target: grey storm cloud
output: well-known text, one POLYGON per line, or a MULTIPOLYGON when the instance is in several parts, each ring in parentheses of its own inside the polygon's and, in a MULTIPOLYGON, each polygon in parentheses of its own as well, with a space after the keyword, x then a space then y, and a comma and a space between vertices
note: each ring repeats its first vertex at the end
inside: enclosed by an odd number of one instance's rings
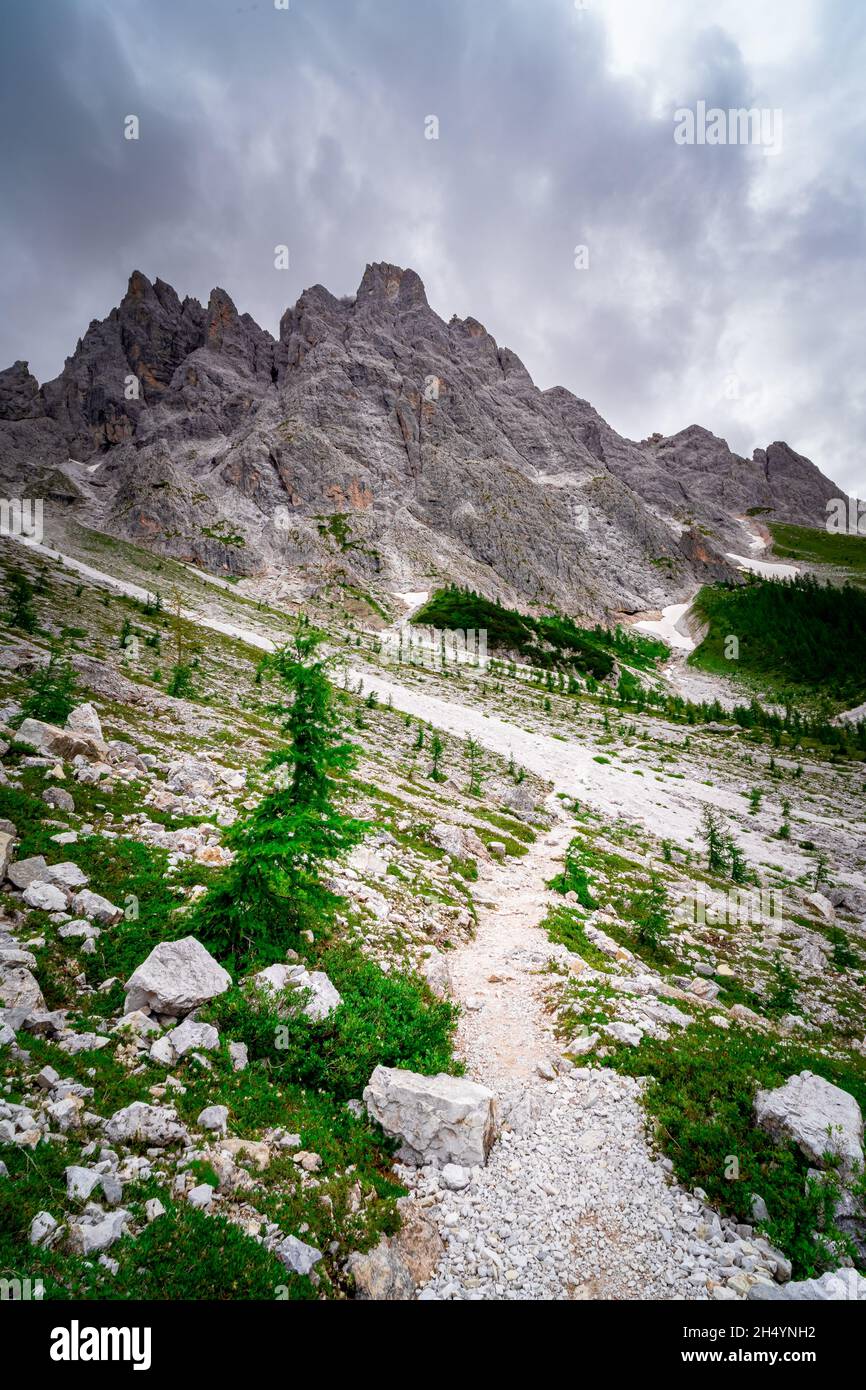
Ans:
POLYGON ((866 495, 862 347, 866 325, 866 128, 861 76, 866 56, 866 11, 838 0, 724 0, 712 5, 674 0, 662 7, 632 0, 293 0, 282 10, 268 0, 72 0, 5 0, 0 78, 3 178, 0 235, 3 268, 0 364, 24 357, 41 381, 56 375, 90 320, 117 304, 133 267, 203 300, 217 283, 270 331, 304 287, 320 281, 337 294, 354 291, 368 260, 414 266, 440 314, 472 314, 522 357, 539 386, 562 384, 593 403, 617 429, 636 438, 702 422, 744 453, 783 437, 851 492, 866 495), (673 139, 674 111, 701 101, 721 108, 760 106, 784 111, 784 143, 778 155, 743 146, 680 146, 673 139), (123 121, 130 113, 140 117, 140 140, 123 140, 123 121), (275 269, 274 247, 289 246, 289 270, 275 269), (439 119, 438 139, 424 138, 428 116, 439 119), (588 268, 575 266, 575 247, 587 246, 588 268))

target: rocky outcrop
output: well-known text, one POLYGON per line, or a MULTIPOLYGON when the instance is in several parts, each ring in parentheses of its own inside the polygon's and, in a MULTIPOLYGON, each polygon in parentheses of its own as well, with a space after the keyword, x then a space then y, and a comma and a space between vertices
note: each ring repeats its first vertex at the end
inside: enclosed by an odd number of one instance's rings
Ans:
POLYGON ((325 1019, 343 1002, 341 996, 325 973, 320 971, 307 971, 303 966, 275 964, 259 972, 250 981, 255 987, 278 1001, 276 1011, 279 1017, 281 1010, 281 998, 288 990, 288 1000, 296 990, 304 1001, 300 1012, 316 1023, 325 1019))
POLYGON ((268 567, 323 577, 337 571, 366 588, 453 578, 510 603, 560 608, 586 618, 662 608, 706 580, 737 577, 725 553, 743 544, 737 516, 756 506, 773 519, 823 525, 825 501, 839 491, 811 462, 779 442, 745 460, 700 426, 637 443, 618 435, 588 403, 561 387, 539 391, 515 352, 500 345, 477 319, 438 318, 415 271, 380 262, 366 267, 356 296, 338 299, 317 284, 283 315, 277 342, 216 287, 204 306, 135 270, 121 303, 101 322, 92 322, 58 378, 39 389, 22 361, 0 374, 0 476, 39 477, 40 495, 70 506, 98 506, 104 528, 159 551, 216 571, 256 575, 268 567))
POLYGON ((32 718, 24 718, 16 735, 20 741, 36 748, 39 753, 69 761, 80 755, 89 761, 99 761, 107 757, 108 749, 104 742, 88 731, 60 727, 32 718))
POLYGON ((140 1010, 179 1018, 227 990, 231 983, 231 976, 194 937, 190 936, 171 942, 160 942, 126 982, 126 1013, 140 1010))
POLYGON ((386 1133, 402 1140, 398 1155, 406 1163, 417 1165, 453 1163, 468 1166, 484 1164, 499 1131, 498 1107, 492 1092, 477 1083, 442 1073, 428 1077, 407 1070, 377 1066, 362 1096, 369 1115, 378 1122, 386 1133))
POLYGON ((172 1108, 139 1102, 134 1102, 111 1115, 105 1126, 106 1137, 113 1143, 140 1143, 155 1147, 162 1147, 187 1139, 187 1130, 178 1120, 176 1112, 172 1108))
POLYGON ((866 1301, 866 1278, 852 1268, 826 1272, 818 1278, 790 1282, 782 1285, 762 1283, 755 1283, 749 1290, 747 1296, 750 1301, 866 1301))
POLYGON ((843 1173, 850 1174, 863 1165, 863 1117, 857 1102, 849 1093, 808 1071, 803 1071, 775 1090, 758 1090, 754 1105, 758 1125, 779 1138, 793 1140, 805 1156, 820 1167, 825 1166, 825 1155, 832 1155, 843 1173))

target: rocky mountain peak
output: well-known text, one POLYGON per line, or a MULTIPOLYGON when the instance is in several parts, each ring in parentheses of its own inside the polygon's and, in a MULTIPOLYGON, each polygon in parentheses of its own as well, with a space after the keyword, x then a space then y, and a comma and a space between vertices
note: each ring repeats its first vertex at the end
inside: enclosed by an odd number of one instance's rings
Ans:
POLYGON ((636 444, 617 433, 590 404, 561 387, 541 392, 518 357, 472 316, 445 321, 430 307, 418 272, 381 261, 366 266, 356 296, 339 298, 315 283, 282 316, 278 341, 237 308, 225 288, 214 287, 205 306, 135 269, 118 308, 91 324, 58 378, 39 390, 23 362, 0 375, 2 471, 110 455, 91 505, 103 510, 102 527, 210 569, 258 575, 298 566, 312 581, 337 569, 360 588, 428 589, 451 577, 497 598, 594 617, 663 607, 705 580, 735 575, 726 554, 744 546, 740 516, 755 508, 778 520, 821 526, 825 501, 839 491, 810 461, 778 441, 746 461, 699 424, 636 444), (348 518, 336 543, 321 518, 334 512, 348 518))
POLYGON ((44 414, 44 405, 39 394, 39 383, 30 372, 28 362, 19 359, 10 367, 0 372, 0 419, 9 420, 25 420, 44 414))
POLYGON ((381 262, 367 265, 357 292, 357 306, 363 309, 368 303, 393 305, 396 310, 429 307, 423 283, 419 275, 413 269, 404 269, 388 263, 381 262))

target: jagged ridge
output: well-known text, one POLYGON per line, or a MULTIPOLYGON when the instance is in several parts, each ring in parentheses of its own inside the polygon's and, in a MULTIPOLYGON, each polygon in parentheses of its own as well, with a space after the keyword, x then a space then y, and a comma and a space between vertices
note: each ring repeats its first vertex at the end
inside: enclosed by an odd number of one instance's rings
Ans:
POLYGON ((89 327, 58 378, 40 388, 22 361, 0 374, 0 467, 6 488, 38 483, 50 504, 75 507, 93 525, 213 570, 258 576, 289 575, 302 593, 340 579, 377 591, 427 588, 449 577, 503 600, 593 616, 650 609, 681 598, 701 582, 734 574, 724 552, 743 543, 737 515, 761 507, 775 519, 819 526, 826 501, 840 491, 814 464, 779 442, 745 460, 700 426, 638 444, 617 434, 589 404, 560 387, 539 391, 515 353, 501 346, 474 318, 443 320, 431 309, 417 273, 384 263, 367 266, 356 296, 339 299, 317 284, 282 316, 278 341, 237 309, 225 290, 213 289, 207 306, 135 271, 119 307, 89 327))

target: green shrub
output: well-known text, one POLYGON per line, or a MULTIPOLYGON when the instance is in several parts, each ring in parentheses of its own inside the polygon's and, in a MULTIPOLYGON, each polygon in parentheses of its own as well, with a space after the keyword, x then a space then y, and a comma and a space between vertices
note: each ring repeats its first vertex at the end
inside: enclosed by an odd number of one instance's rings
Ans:
POLYGON ((552 878, 547 885, 550 889, 564 895, 569 892, 574 892, 581 905, 589 911, 599 906, 593 897, 587 871, 580 862, 579 856, 580 848, 579 840, 574 839, 570 844, 566 853, 563 870, 552 878))
MULTIPOLYGON (((248 987, 235 987, 213 1002, 207 1014, 222 1030, 247 1043, 251 1059, 266 1064, 273 1078, 325 1091, 339 1099, 359 1098, 376 1065, 401 1067, 427 1074, 455 1070, 450 1043, 458 1012, 452 1004, 435 1000, 420 980, 403 974, 384 974, 376 964, 365 959, 356 948, 344 944, 327 951, 318 963, 342 995, 342 1004, 326 1019, 315 1023, 296 1010, 280 1019, 272 1002, 248 987)), ((293 1002, 289 992, 285 1008, 293 1002)))
POLYGON ((23 571, 17 568, 10 571, 8 582, 6 616, 12 627, 29 634, 36 632, 38 628, 38 618, 32 602, 34 595, 34 590, 23 571))
POLYGON ((763 1226, 769 1239, 792 1259, 795 1278, 809 1277, 837 1264, 840 1239, 832 1229, 833 1185, 806 1184, 809 1162, 793 1144, 778 1143, 755 1123, 753 1105, 756 1089, 780 1087, 792 1075, 808 1069, 852 1094, 862 1107, 866 1106, 866 1060, 857 1056, 844 1060, 828 1059, 802 1046, 739 1027, 721 1030, 699 1022, 663 1041, 645 1037, 637 1048, 621 1046, 604 1063, 628 1075, 652 1078, 644 1097, 661 1148, 672 1159, 677 1176, 689 1188, 702 1187, 716 1207, 742 1221, 751 1222, 751 1196, 761 1194, 771 1217, 763 1226))

